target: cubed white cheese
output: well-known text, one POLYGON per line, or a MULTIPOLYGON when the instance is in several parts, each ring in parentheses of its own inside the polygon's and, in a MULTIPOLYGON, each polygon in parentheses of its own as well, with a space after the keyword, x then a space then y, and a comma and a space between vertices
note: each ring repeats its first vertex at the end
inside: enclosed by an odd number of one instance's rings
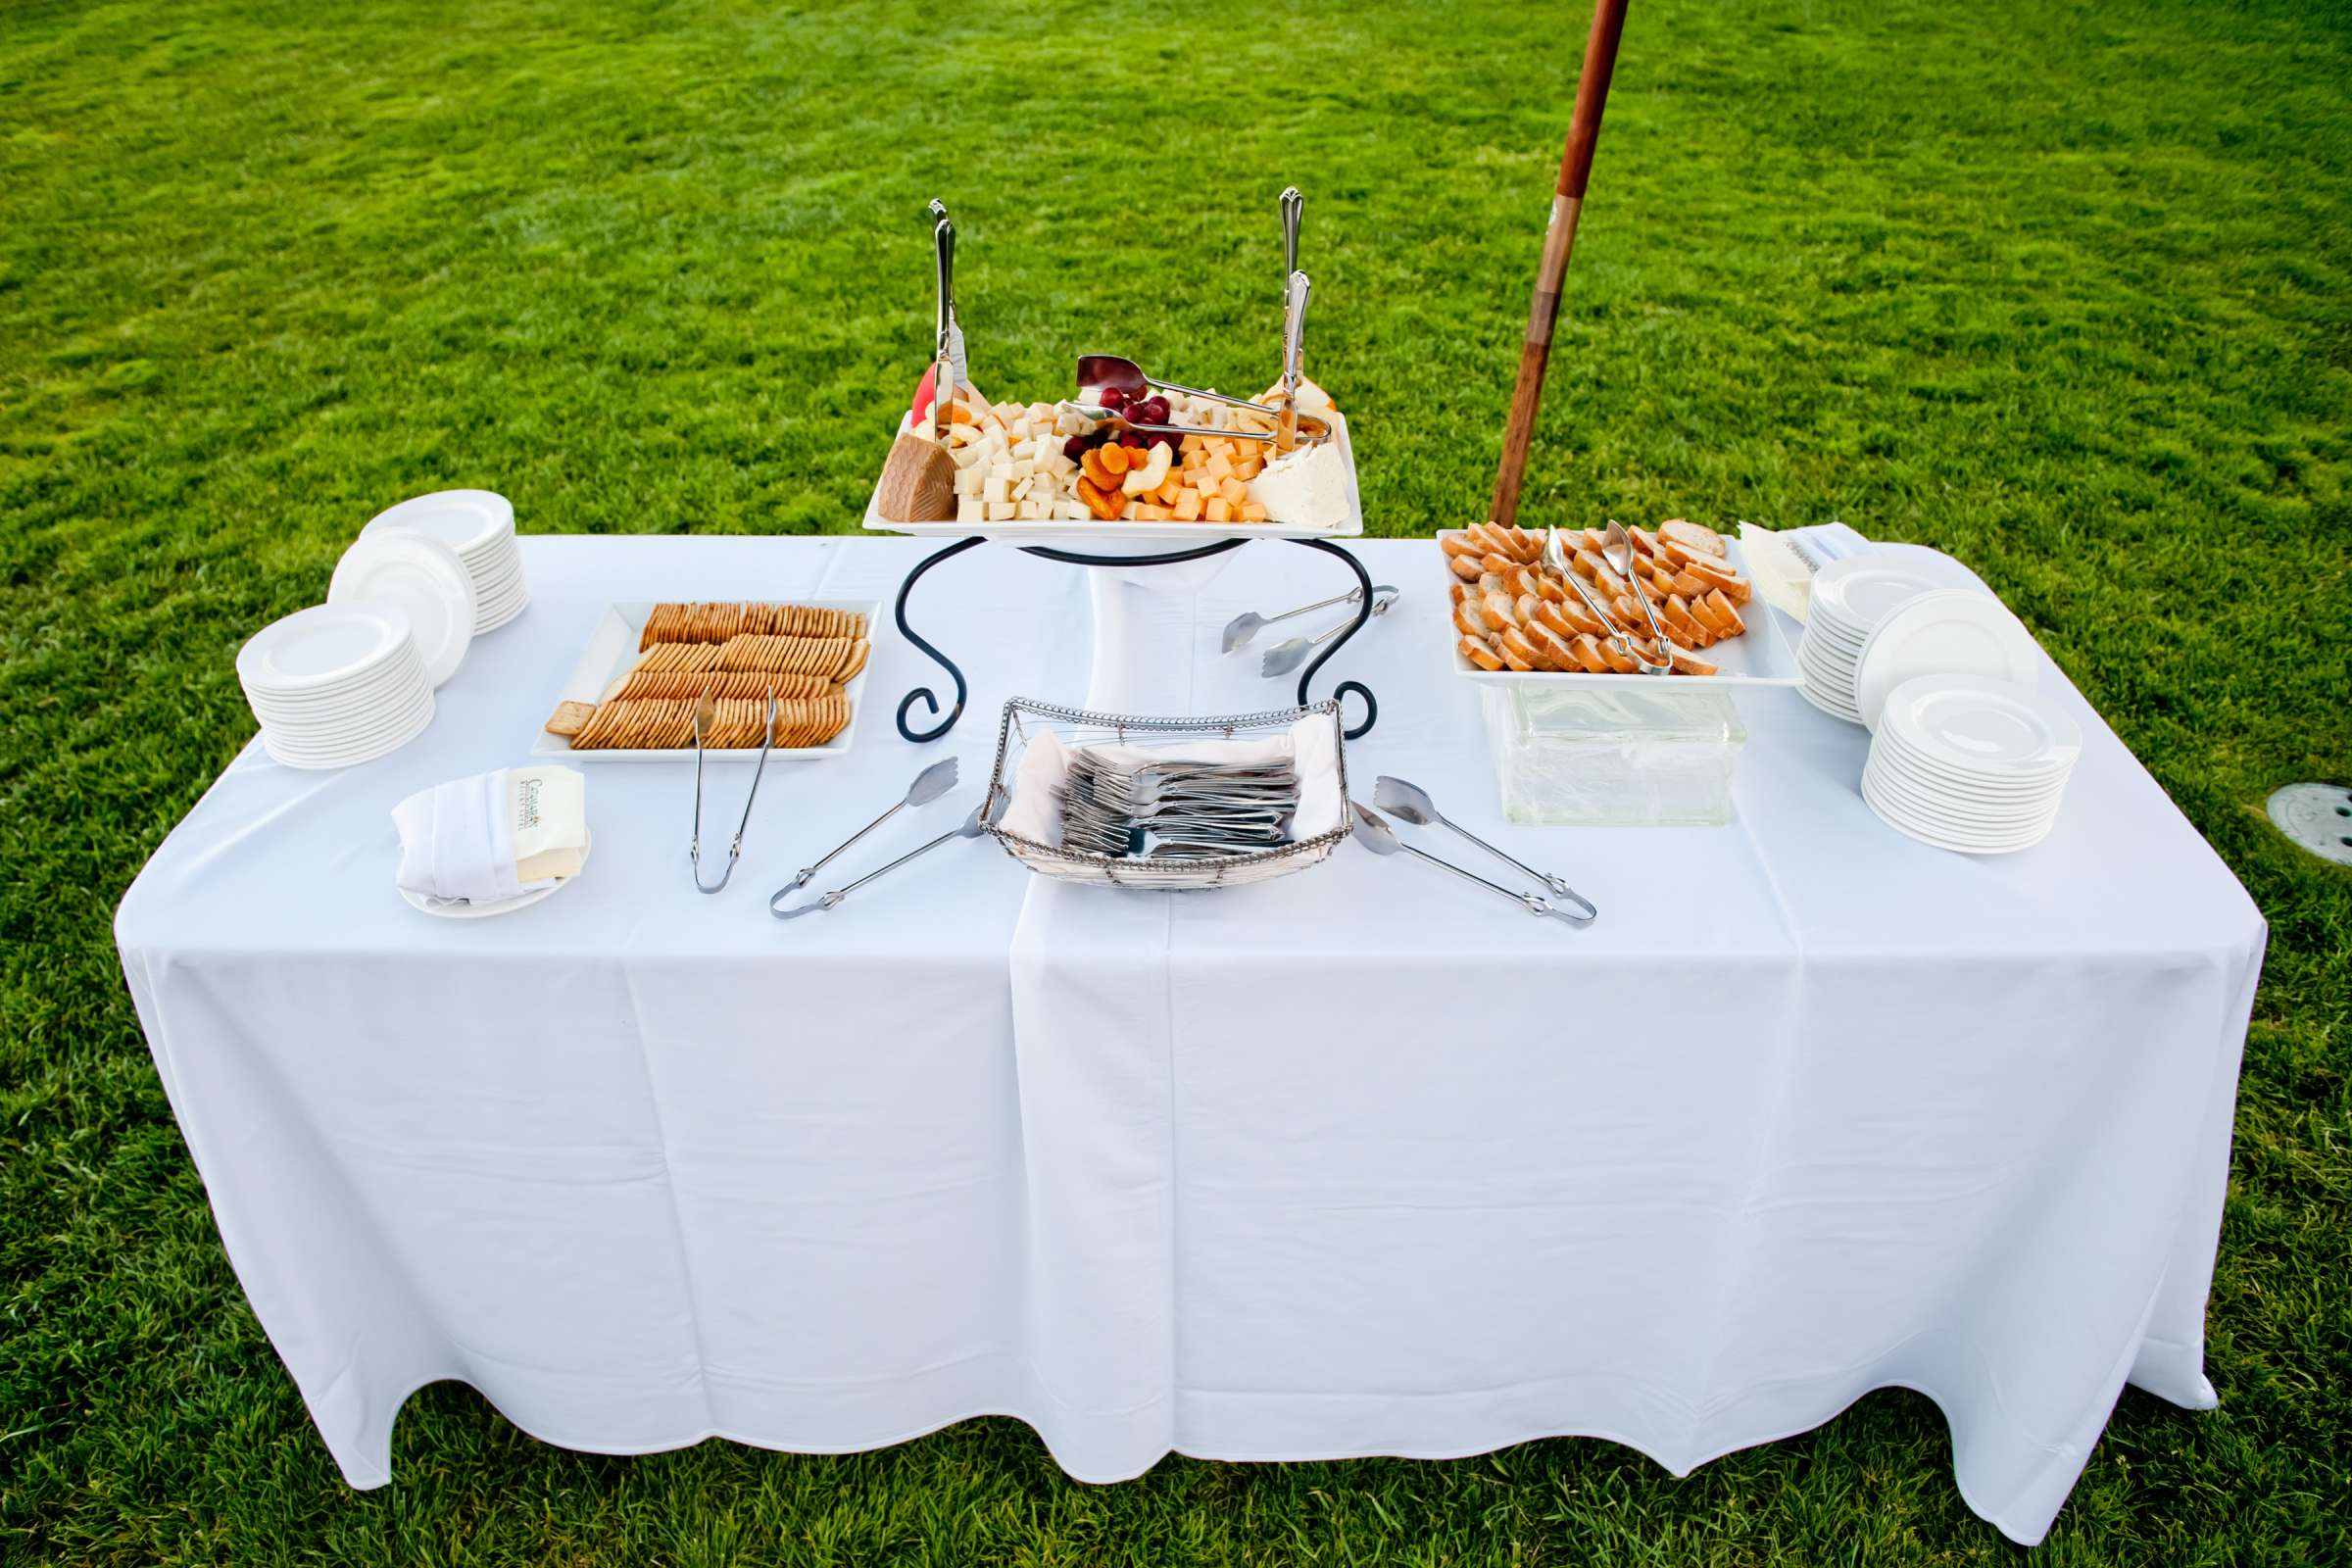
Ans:
POLYGON ((958 497, 956 516, 956 520, 959 523, 969 524, 984 521, 984 505, 976 495, 964 495, 958 497))
POLYGON ((1012 520, 1016 517, 1016 505, 1009 501, 997 502, 993 501, 986 505, 987 520, 991 522, 1012 520))

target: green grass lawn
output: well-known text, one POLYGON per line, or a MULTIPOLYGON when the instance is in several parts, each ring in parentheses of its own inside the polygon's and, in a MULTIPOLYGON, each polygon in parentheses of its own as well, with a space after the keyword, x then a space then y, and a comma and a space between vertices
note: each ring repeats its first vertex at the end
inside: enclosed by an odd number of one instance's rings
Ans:
MULTIPOLYGON (((1477 1460, 1243 1466, 1174 1460, 1120 1488, 1070 1483, 1019 1424, 978 1421, 876 1455, 797 1458, 718 1445, 630 1462, 571 1454, 524 1439, 466 1389, 428 1390, 399 1424, 394 1487, 346 1490, 237 1290, 122 989, 109 918, 146 855, 252 733, 230 656, 256 626, 318 597, 335 555, 375 509, 446 484, 505 491, 527 531, 819 531, 851 528, 926 347, 932 289, 922 201, 951 202, 974 372, 999 395, 1051 396, 1079 349, 1116 346, 1186 380, 1249 385, 1273 367, 1278 188, 1305 189, 1310 365, 1356 419, 1372 531, 1406 535, 1482 516, 1589 11, 1560 7, 990 5, 910 11, 485 2, 442 7, 11 3, 0 15, 0 1561, 33 1563, 2002 1563, 2016 1553, 1960 1502, 1941 1417, 1923 1397, 1881 1393, 1816 1434, 1725 1458, 1684 1481, 1602 1442, 1540 1442, 1477 1460)), ((2054 1564, 2318 1563, 2352 1559, 2352 876, 2285 848, 2259 810, 2272 787, 2352 769, 2352 14, 2340 5, 1951 5, 1637 0, 1602 140, 1526 503, 1530 514, 1847 522, 1955 551, 1998 587, 2253 892, 2273 930, 2240 1093, 2232 1186, 2210 1319, 2220 1411, 2195 1416, 2129 1392, 2040 1557, 2054 1564)))

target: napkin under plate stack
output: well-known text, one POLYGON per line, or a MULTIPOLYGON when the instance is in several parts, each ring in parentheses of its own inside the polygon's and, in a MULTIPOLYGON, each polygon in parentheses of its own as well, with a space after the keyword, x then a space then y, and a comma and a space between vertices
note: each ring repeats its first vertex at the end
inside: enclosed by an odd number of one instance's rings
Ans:
POLYGON ((477 600, 474 632, 478 635, 503 625, 519 613, 528 602, 511 502, 496 493, 479 490, 450 490, 420 496, 397 505, 371 519, 362 531, 362 539, 389 530, 413 530, 439 539, 457 552, 474 582, 477 600))
POLYGON ((1940 848, 1966 854, 2004 854, 2037 845, 2050 831, 2081 748, 2081 731, 2072 719, 2028 689, 1972 675, 1927 675, 1904 681, 1889 693, 1878 717, 1860 788, 1865 800, 1882 819, 1904 834, 1940 848))
POLYGON ((271 758, 286 765, 305 768, 338 768, 378 758, 409 742, 428 724, 434 711, 433 690, 405 613, 389 604, 365 602, 309 607, 267 626, 244 645, 235 660, 239 678, 271 758))

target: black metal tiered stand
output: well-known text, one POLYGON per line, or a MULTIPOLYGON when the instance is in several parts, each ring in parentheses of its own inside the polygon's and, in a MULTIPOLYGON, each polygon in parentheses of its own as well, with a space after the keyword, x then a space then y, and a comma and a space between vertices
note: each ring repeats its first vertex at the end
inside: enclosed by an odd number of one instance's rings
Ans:
MULTIPOLYGON (((917 581, 935 566, 989 541, 977 534, 945 547, 920 562, 904 579, 896 599, 895 619, 902 636, 946 669, 955 682, 955 702, 943 720, 927 730, 915 730, 908 725, 907 712, 919 700, 935 715, 941 709, 931 688, 919 686, 903 697, 896 713, 898 733, 910 742, 925 743, 946 735, 959 719, 968 697, 966 680, 956 663, 912 629, 906 614, 908 597, 917 581)), ((1137 557, 1092 555, 1040 545, 1018 546, 1027 555, 1069 564, 1120 568, 1144 567, 1181 564, 1220 555, 1253 542, 1247 538, 1230 538, 1194 548, 1137 557)), ((1287 541, 1328 554, 1346 563, 1357 580, 1361 598, 1353 621, 1300 672, 1297 690, 1298 707, 1307 707, 1310 684, 1322 666, 1365 625, 1373 612, 1373 585, 1367 572, 1351 553, 1320 538, 1294 538, 1287 541)), ((1344 699, 1351 692, 1362 699, 1366 710, 1361 725, 1344 732, 1350 741, 1370 732, 1379 711, 1373 692, 1358 681, 1345 679, 1334 690, 1334 698, 1344 699)))

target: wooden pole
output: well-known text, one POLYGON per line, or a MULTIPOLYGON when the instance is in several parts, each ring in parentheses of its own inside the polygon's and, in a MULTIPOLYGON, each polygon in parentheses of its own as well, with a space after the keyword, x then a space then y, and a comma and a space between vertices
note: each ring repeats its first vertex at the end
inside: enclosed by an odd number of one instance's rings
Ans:
POLYGON ((1490 517, 1497 524, 1513 525, 1541 400, 1552 334, 1623 26, 1627 0, 1597 0, 1581 71, 1579 85, 1507 421, 1490 517))

